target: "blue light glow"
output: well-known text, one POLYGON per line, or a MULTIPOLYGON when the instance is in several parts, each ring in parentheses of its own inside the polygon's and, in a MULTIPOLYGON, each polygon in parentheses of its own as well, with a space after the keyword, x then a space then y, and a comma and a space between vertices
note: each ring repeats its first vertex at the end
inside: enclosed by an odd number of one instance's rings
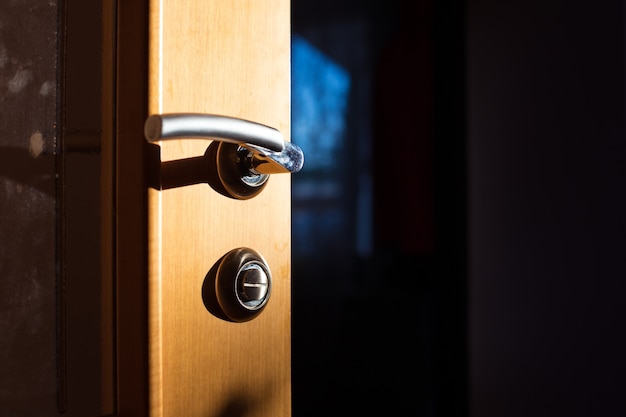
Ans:
POLYGON ((300 36, 294 34, 292 40, 292 138, 303 150, 306 156, 306 170, 329 169, 337 164, 337 153, 342 147, 346 127, 345 118, 350 88, 350 76, 348 72, 329 58, 300 36))

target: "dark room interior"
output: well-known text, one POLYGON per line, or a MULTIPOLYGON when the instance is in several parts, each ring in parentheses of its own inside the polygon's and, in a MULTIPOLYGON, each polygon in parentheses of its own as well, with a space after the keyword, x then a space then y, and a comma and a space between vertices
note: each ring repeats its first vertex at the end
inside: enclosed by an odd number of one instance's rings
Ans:
POLYGON ((450 8, 410 1, 318 2, 292 2, 292 140, 302 146, 307 156, 304 170, 293 181, 293 365, 294 415, 319 415, 330 411, 351 415, 381 409, 388 415, 459 415, 466 411, 466 354, 465 165, 462 24, 462 4, 450 3, 450 8))
MULTIPOLYGON (((304 169, 282 184, 291 187, 291 253, 284 270, 285 308, 284 330, 291 324, 291 347, 285 331, 274 331, 284 342, 277 367, 260 348, 252 351, 269 369, 285 371, 286 407, 294 416, 547 417, 626 417, 626 302, 626 1, 589 2, 579 0, 292 0, 291 5, 291 139, 306 154, 304 169)), ((145 194, 144 176, 152 171, 141 133, 147 84, 148 2, 28 1, 0 1, 0 216, 0 395, 0 417, 111 415, 129 405, 141 415, 150 414, 148 345, 147 232, 127 219, 146 219, 144 200, 121 186, 128 180, 145 194), (116 123, 125 117, 141 121, 137 135, 138 164, 118 148, 116 123), (134 200, 129 216, 112 204, 134 200), (116 183, 116 164, 133 167, 116 183), (124 255, 131 266, 117 276, 124 255)), ((219 416, 239 417, 253 411, 242 384, 219 416)), ((253 364, 246 355, 241 372, 248 381, 253 364)), ((284 27, 284 55, 289 51, 288 26, 284 27)), ((202 335, 222 347, 212 331, 202 335)), ((203 381, 219 382, 210 369, 203 381)), ((202 396, 212 389, 194 386, 202 396)))
POLYGON ((304 172, 293 180, 293 363, 294 415, 302 416, 326 414, 369 415, 378 408, 386 415, 452 416, 589 416, 626 414, 626 361, 623 357, 626 341, 622 329, 626 270, 622 260, 626 245, 626 165, 624 65, 625 13, 622 0, 598 3, 549 1, 501 2, 488 0, 417 2, 293 1, 292 139, 312 155, 304 172), (316 151, 331 156, 336 164, 316 164, 316 151), (317 54, 317 60, 308 59, 302 48, 317 54))

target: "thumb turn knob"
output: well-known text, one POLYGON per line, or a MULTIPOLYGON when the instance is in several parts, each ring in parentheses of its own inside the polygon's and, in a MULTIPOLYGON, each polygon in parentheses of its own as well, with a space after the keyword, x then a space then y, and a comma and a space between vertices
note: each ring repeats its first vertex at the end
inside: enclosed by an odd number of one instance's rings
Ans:
POLYGON ((249 248, 242 247, 230 251, 223 257, 218 266, 215 281, 215 292, 217 300, 222 311, 231 321, 244 322, 255 318, 266 306, 270 296, 272 281, 270 269, 261 254, 249 248))

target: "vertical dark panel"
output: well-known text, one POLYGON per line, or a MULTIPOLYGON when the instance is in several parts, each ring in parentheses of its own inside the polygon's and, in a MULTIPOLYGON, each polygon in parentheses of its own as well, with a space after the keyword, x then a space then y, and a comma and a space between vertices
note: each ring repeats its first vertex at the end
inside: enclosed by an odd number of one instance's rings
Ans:
POLYGON ((61 113, 61 180, 59 194, 62 200, 61 220, 62 224, 63 272, 62 276, 64 293, 62 301, 64 308, 62 343, 63 409, 68 416, 92 416, 107 415, 114 412, 114 331, 114 291, 111 265, 112 192, 112 110, 104 107, 112 104, 104 98, 112 95, 113 80, 105 78, 103 74, 112 74, 113 50, 104 46, 104 37, 115 31, 111 18, 114 2, 66 0, 64 6, 64 34, 61 113))
POLYGON ((437 416, 458 417, 467 415, 467 260, 467 188, 466 135, 465 26, 466 17, 465 2, 458 0, 438 0, 433 2, 434 28, 434 118, 435 214, 436 244, 435 305, 434 365, 436 373, 437 416))
POLYGON ((118 412, 120 416, 143 417, 149 415, 148 352, 148 283, 147 276, 148 264, 147 185, 148 172, 156 167, 150 165, 148 161, 160 161, 159 156, 149 152, 156 150, 143 139, 143 125, 148 113, 147 107, 148 89, 148 0, 118 2, 117 15, 117 46, 116 113, 116 224, 116 269, 118 345, 117 370, 118 374, 118 412))

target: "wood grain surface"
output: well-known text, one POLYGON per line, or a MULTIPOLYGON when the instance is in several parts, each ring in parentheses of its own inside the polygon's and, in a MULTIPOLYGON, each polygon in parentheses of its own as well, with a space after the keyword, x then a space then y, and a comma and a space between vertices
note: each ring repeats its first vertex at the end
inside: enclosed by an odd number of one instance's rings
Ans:
MULTIPOLYGON (((228 415, 291 416, 290 323, 290 253, 290 176, 273 175, 262 194, 248 200, 236 200, 220 194, 205 183, 160 190, 150 190, 148 195, 150 408, 152 416, 223 416, 228 415), (203 303, 202 290, 209 271, 224 254, 237 247, 249 247, 263 254, 271 269, 273 281, 271 298, 265 310, 255 319, 242 323, 228 322, 212 314, 203 303)), ((206 1, 152 0, 150 4, 149 71, 149 113, 196 112, 238 117, 278 128, 288 141, 290 125, 290 14, 288 0, 206 1)), ((202 156, 211 140, 185 139, 160 143, 162 162, 202 156)))

